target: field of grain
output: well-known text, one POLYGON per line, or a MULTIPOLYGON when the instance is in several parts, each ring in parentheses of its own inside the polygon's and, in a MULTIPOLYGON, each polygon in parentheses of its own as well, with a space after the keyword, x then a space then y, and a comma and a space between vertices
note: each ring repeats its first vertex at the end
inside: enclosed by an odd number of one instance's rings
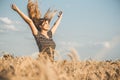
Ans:
POLYGON ((69 60, 65 60, 59 59, 61 60, 51 61, 47 56, 46 59, 42 56, 36 57, 38 58, 33 58, 28 56, 20 57, 15 57, 11 55, 7 54, 4 55, 0 57, 0 80, 120 80, 120 60, 112 61, 113 60, 100 61, 92 60, 88 60, 82 61, 77 58, 76 54, 72 53, 68 55, 70 59, 69 60))

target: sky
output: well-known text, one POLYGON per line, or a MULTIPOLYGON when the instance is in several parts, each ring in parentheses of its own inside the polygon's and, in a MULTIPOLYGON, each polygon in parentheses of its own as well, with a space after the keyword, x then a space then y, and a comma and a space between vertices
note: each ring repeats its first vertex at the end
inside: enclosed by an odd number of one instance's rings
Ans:
MULTIPOLYGON (((48 8, 52 8, 63 11, 63 17, 61 22, 56 32, 53 37, 53 38, 56 43, 56 51, 63 57, 65 56, 73 50, 75 50, 78 54, 81 60, 91 59, 106 60, 115 60, 120 59, 120 0, 38 0, 39 3, 39 7, 43 15, 48 8)), ((37 53, 38 52, 38 48, 37 46, 34 38, 29 27, 24 21, 16 12, 11 9, 11 4, 16 4, 19 8, 24 14, 28 15, 27 10, 27 0, 0 0, 0 56, 4 53, 10 53, 16 56, 20 56, 33 55, 37 53)), ((57 14, 53 19, 51 23, 51 27, 52 26, 56 19, 57 14)))

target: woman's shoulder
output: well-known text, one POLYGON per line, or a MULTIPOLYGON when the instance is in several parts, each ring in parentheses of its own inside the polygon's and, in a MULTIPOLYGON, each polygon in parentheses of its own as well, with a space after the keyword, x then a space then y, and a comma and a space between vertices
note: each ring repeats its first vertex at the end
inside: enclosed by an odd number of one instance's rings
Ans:
POLYGON ((40 31, 38 31, 36 35, 32 35, 35 37, 40 37, 41 35, 40 31))

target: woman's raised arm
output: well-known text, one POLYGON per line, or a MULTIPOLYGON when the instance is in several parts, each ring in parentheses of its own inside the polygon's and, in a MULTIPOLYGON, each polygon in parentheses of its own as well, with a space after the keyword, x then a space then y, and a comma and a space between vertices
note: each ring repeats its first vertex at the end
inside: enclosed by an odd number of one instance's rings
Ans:
POLYGON ((53 34, 54 34, 56 30, 59 25, 62 18, 63 13, 61 12, 63 11, 60 11, 58 17, 58 18, 54 24, 51 29, 52 33, 53 34))
POLYGON ((30 27, 33 34, 33 35, 37 35, 38 31, 34 24, 32 20, 27 16, 14 4, 12 4, 12 9, 18 13, 24 20, 30 27))

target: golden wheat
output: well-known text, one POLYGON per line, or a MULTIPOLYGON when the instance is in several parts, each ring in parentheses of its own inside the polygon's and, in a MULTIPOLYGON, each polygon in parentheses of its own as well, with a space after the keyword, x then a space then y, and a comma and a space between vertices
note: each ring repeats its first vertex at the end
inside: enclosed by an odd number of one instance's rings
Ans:
POLYGON ((0 59, 0 80, 120 80, 120 60, 112 61, 99 61, 91 60, 81 61, 77 58, 77 54, 73 51, 70 55, 71 60, 62 60, 50 61, 48 57, 40 56, 36 59, 32 58, 28 56, 22 57, 14 57, 8 54, 7 55, 3 55, 0 59))

